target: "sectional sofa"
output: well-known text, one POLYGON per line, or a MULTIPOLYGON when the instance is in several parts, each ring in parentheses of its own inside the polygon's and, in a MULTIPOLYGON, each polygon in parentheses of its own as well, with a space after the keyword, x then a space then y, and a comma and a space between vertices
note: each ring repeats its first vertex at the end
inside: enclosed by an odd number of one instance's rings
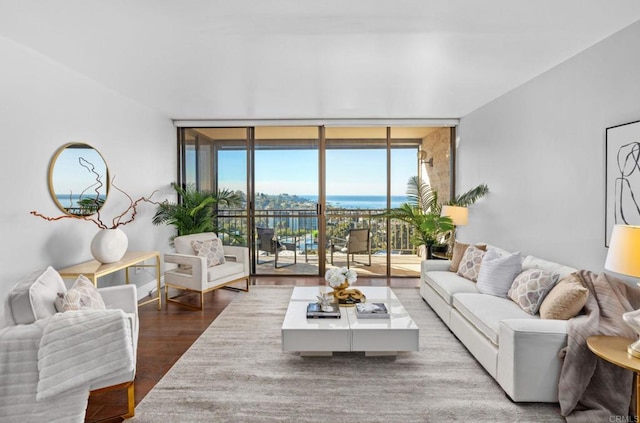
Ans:
MULTIPOLYGON (((562 361, 558 354, 567 344, 566 320, 541 319, 539 315, 529 314, 511 299, 480 293, 475 283, 449 270, 451 260, 426 260, 422 262, 420 292, 423 298, 475 358, 498 383, 509 397, 515 402, 558 402, 558 382, 562 361)), ((575 272, 574 268, 527 255, 522 261, 522 269, 540 269, 556 274, 561 278, 575 272)), ((509 254, 500 248, 488 246, 503 254, 509 254)))

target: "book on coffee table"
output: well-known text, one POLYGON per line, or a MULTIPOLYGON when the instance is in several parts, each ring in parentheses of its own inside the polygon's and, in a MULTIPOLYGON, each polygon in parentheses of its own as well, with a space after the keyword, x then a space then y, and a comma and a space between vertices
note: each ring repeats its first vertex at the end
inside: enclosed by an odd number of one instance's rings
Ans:
POLYGON ((390 317, 387 307, 384 303, 360 303, 355 305, 356 309, 356 315, 358 318, 383 319, 390 317))
POLYGON ((341 316, 340 310, 338 304, 331 304, 331 311, 323 311, 319 303, 309 303, 307 307, 306 318, 340 318, 341 316))

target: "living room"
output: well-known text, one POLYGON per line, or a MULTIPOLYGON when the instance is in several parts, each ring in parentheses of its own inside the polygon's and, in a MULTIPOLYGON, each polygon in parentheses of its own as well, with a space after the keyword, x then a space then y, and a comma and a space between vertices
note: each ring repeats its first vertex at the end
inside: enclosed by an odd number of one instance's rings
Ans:
MULTIPOLYGON (((554 2, 514 6, 514 11, 499 2, 490 2, 488 13, 474 12, 487 18, 468 56, 502 49, 520 51, 519 55, 486 64, 466 64, 456 84, 446 86, 450 98, 467 100, 465 107, 451 101, 447 110, 435 108, 426 98, 429 90, 438 91, 438 83, 428 82, 418 90, 398 82, 410 76, 391 73, 393 59, 408 70, 412 64, 394 41, 387 46, 388 59, 378 62, 374 41, 359 52, 358 38, 374 31, 366 25, 353 30, 336 23, 321 50, 313 51, 317 62, 342 61, 350 65, 321 69, 324 73, 343 76, 332 81, 317 80, 313 88, 298 76, 310 68, 282 52, 288 49, 295 54, 308 47, 333 16, 318 5, 306 5, 309 28, 293 27, 286 36, 270 25, 266 36, 254 28, 229 28, 219 37, 238 41, 258 61, 250 66, 216 68, 218 95, 202 99, 192 91, 173 96, 174 87, 189 88, 189 81, 172 81, 171 74, 149 64, 134 68, 126 64, 136 53, 181 62, 180 50, 199 56, 203 47, 175 46, 172 17, 193 20, 175 1, 170 9, 149 17, 150 4, 82 6, 73 2, 34 5, 18 1, 3 3, 0 18, 0 52, 3 58, 0 101, 7 153, 1 157, 5 196, 2 233, 13 241, 1 249, 4 264, 10 264, 0 284, 3 300, 14 285, 34 270, 50 266, 60 269, 91 258, 89 245, 97 229, 93 224, 70 219, 50 223, 29 214, 32 209, 54 216, 56 211, 47 187, 47 170, 53 153, 67 142, 86 142, 101 151, 118 186, 135 198, 155 192, 154 201, 176 200, 169 183, 176 180, 178 160, 176 126, 205 121, 238 125, 292 124, 307 119, 316 125, 342 124, 424 124, 445 118, 457 121, 455 186, 459 192, 485 182, 492 191, 487 199, 470 210, 469 224, 456 230, 460 240, 485 243, 602 273, 608 250, 605 246, 605 129, 640 120, 640 58, 636 53, 640 32, 640 8, 633 2, 568 2, 560 6, 554 2), (499 18, 522 23, 504 30, 507 36, 495 40, 486 35, 499 18), (366 82, 383 86, 384 100, 361 78, 377 66, 392 76, 390 81, 376 75, 366 82), (146 18, 155 24, 148 33, 135 32, 136 22, 146 18), (489 81, 475 78, 472 71, 495 74, 489 81), (140 50, 118 54, 129 41, 140 50), (339 33, 345 36, 345 50, 339 50, 339 33), (267 57, 278 52, 280 60, 273 64, 267 57), (165 87, 150 85, 163 78, 165 87), (323 19, 312 20, 314 12, 323 19)), ((153 207, 141 206, 133 223, 125 227, 130 250, 173 252, 167 240, 175 233, 171 227, 152 225, 153 207)), ((427 19, 429 12, 412 2, 404 18, 413 11, 418 18, 400 39, 408 45, 421 45, 418 17, 427 19)), ((248 12, 246 5, 227 10, 225 17, 236 24, 246 18, 258 28, 265 11, 248 12)), ((104 216, 118 215, 127 199, 117 195, 105 205, 104 216)), ((216 53, 228 62, 238 61, 237 53, 222 45, 216 53)), ((154 278, 145 272, 131 276, 136 285, 147 286, 154 278)), ((335 22, 359 22, 354 11, 335 22)), ((417 57, 433 57, 437 49, 431 45, 417 57)), ((384 21, 384 15, 373 13, 372 27, 384 21)), ((429 63, 417 65, 420 71, 433 68, 429 63)), ((287 22, 285 13, 278 22, 287 22)))

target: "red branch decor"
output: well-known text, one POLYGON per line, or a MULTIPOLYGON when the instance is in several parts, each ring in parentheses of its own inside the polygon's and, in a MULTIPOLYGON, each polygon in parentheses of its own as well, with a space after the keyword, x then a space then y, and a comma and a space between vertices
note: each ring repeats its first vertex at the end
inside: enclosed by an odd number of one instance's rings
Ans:
POLYGON ((36 211, 31 211, 29 214, 40 217, 48 221, 55 221, 69 218, 90 221, 96 224, 101 229, 114 229, 133 222, 137 213, 137 207, 141 202, 145 202, 153 204, 158 204, 157 202, 151 201, 151 198, 158 190, 153 191, 148 197, 142 197, 134 201, 132 197, 115 185, 115 175, 111 182, 111 186, 123 194, 129 199, 130 203, 129 207, 121 214, 113 218, 110 227, 105 224, 102 219, 100 214, 100 210, 96 211, 95 217, 80 215, 63 215, 55 217, 46 216, 36 211))

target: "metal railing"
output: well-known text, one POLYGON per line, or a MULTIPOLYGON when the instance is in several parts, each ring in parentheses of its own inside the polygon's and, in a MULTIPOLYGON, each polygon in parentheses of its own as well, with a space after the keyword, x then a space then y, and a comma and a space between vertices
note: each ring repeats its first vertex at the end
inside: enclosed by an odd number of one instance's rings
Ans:
MULTIPOLYGON (((337 238, 345 238, 348 234, 350 229, 363 228, 368 228, 371 232, 372 253, 383 254, 390 250, 392 254, 415 254, 418 247, 411 242, 415 229, 409 224, 396 220, 391 220, 388 248, 387 244, 386 218, 378 216, 386 211, 385 209, 327 209, 326 214, 326 239, 337 238)), ((315 210, 291 209, 273 209, 269 210, 255 210, 254 217, 256 226, 273 228, 282 242, 295 242, 299 250, 315 250, 317 246, 316 239, 318 231, 318 220, 315 210)), ((224 228, 231 233, 239 235, 242 239, 241 245, 247 245, 247 215, 245 210, 224 209, 217 212, 218 226, 224 228)), ((220 234, 224 244, 238 244, 228 236, 220 234)))

